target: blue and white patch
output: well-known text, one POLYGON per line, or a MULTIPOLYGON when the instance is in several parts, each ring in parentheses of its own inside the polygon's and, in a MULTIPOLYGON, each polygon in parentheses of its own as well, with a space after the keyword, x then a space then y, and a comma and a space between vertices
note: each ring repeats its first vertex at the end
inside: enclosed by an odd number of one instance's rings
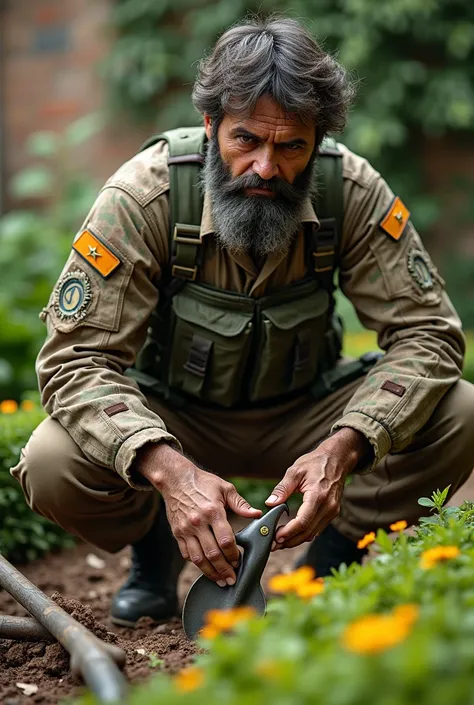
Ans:
POLYGON ((86 273, 79 270, 75 270, 68 273, 59 280, 54 293, 54 310, 59 319, 66 321, 72 321, 77 322, 83 319, 86 315, 88 307, 92 299, 92 290, 90 280, 86 273))

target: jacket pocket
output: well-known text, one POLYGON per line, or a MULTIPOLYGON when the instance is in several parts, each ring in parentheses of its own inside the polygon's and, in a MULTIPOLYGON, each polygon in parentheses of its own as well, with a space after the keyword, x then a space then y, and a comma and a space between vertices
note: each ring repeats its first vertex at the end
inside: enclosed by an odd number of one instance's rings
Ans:
POLYGON ((244 370, 248 360, 252 328, 253 311, 224 310, 206 302, 192 297, 184 291, 174 296, 172 304, 173 316, 171 354, 168 369, 168 381, 171 388, 183 391, 204 400, 229 408, 239 400, 244 370))
POLYGON ((325 344, 325 332, 328 325, 329 305, 330 301, 328 293, 324 290, 318 290, 298 299, 269 307, 263 307, 261 311, 261 326, 255 370, 250 389, 250 400, 255 402, 293 392, 310 384, 315 379, 325 344))

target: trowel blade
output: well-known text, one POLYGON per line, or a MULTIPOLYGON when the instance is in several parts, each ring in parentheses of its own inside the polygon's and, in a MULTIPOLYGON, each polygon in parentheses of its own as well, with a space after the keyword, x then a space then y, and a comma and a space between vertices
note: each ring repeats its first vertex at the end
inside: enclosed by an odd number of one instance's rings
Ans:
MULTIPOLYGON (((200 575, 192 585, 185 599, 182 616, 184 630, 189 639, 196 639, 205 622, 206 613, 212 609, 224 610, 243 605, 237 603, 236 599, 237 595, 235 586, 220 587, 204 575, 200 575)), ((264 616, 266 609, 266 599, 260 583, 251 590, 246 599, 245 605, 254 607, 258 614, 264 616)))

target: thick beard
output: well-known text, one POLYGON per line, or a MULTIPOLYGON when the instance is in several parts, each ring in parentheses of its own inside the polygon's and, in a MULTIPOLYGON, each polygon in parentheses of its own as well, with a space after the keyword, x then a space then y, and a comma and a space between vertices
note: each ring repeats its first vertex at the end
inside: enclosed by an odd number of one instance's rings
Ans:
POLYGON ((221 247, 228 249, 231 253, 238 254, 251 251, 258 256, 265 256, 271 253, 287 253, 300 225, 303 205, 311 190, 314 158, 313 157, 302 173, 297 176, 291 185, 276 176, 267 182, 256 174, 248 174, 233 178, 228 167, 223 162, 216 137, 214 135, 208 143, 205 163, 202 174, 202 183, 204 190, 208 192, 211 200, 213 221, 217 240, 221 247), (264 196, 247 196, 244 192, 244 188, 269 188, 275 193, 274 197, 264 196))

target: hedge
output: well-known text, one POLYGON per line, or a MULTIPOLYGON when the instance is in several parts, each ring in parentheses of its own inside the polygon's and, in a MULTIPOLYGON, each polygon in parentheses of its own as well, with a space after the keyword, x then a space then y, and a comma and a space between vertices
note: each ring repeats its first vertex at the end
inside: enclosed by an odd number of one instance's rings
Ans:
POLYGON ((18 462, 21 449, 26 443, 32 432, 44 417, 44 413, 38 405, 26 399, 19 408, 14 401, 6 400, 0 403, 0 552, 7 558, 16 562, 30 561, 55 548, 72 545, 72 538, 57 526, 32 512, 26 504, 23 493, 18 483, 9 473, 10 468, 18 462))
MULTIPOLYGON (((210 613, 207 637, 201 643, 208 652, 197 656, 195 663, 173 678, 160 674, 148 684, 133 690, 128 701, 129 705, 258 705, 268 703, 275 705, 457 705, 471 705, 474 701, 474 505, 468 501, 459 508, 441 508, 444 493, 438 492, 432 501, 426 498, 420 501, 436 510, 435 514, 422 520, 413 537, 401 532, 405 522, 393 526, 399 536, 394 540, 383 531, 365 537, 364 542, 371 545, 373 558, 362 567, 356 564, 341 569, 322 581, 315 580, 303 570, 273 579, 273 588, 286 594, 270 602, 266 619, 250 617, 244 612, 210 613)), ((78 705, 96 704, 91 695, 79 700, 78 705)))

